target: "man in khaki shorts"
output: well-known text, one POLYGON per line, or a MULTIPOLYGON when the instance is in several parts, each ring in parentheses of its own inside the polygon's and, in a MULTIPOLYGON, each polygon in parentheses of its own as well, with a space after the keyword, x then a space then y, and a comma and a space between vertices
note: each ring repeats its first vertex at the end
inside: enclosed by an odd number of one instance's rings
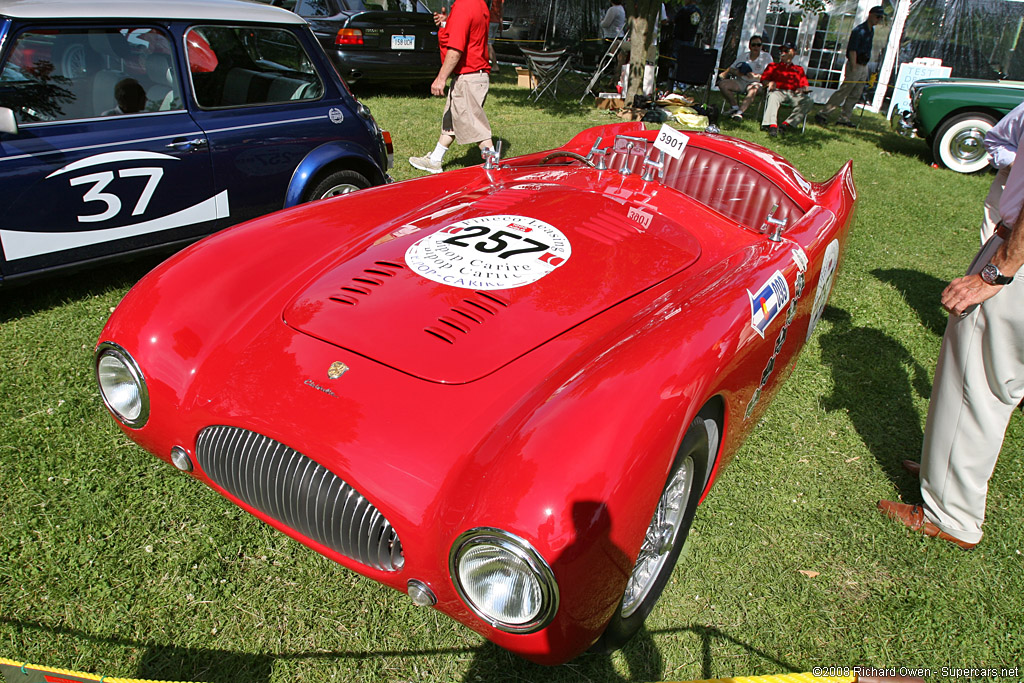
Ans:
POLYGON ((489 87, 490 59, 487 45, 490 11, 487 0, 459 0, 452 6, 449 14, 435 13, 434 19, 439 28, 438 37, 441 49, 442 66, 431 86, 432 95, 445 95, 445 86, 449 76, 454 76, 448 92, 446 106, 442 117, 441 134, 434 151, 423 157, 410 157, 409 162, 415 168, 432 173, 441 173, 443 157, 453 141, 463 144, 478 144, 482 154, 491 153, 493 146, 490 126, 483 109, 489 87))

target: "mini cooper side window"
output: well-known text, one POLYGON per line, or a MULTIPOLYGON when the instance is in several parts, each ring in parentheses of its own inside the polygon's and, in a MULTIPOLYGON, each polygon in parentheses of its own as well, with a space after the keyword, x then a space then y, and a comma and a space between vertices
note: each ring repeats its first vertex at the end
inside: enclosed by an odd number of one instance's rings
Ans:
POLYGON ((31 29, 17 35, 7 60, 0 71, 0 103, 11 108, 20 124, 127 115, 181 109, 180 86, 169 37, 160 30, 146 27, 119 27, 96 29, 73 28, 31 29))
POLYGON ((312 61, 295 35, 287 29, 266 27, 242 27, 202 26, 191 29, 186 36, 188 60, 197 103, 204 108, 215 108, 270 104, 315 100, 321 97, 324 91, 323 85, 313 66, 312 61))

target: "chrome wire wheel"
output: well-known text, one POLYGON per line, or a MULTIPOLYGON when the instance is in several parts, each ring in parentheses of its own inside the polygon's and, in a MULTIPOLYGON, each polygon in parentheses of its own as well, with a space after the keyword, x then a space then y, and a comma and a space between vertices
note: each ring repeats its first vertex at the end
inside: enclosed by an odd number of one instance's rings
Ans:
POLYGON ((671 555, 684 520, 687 504, 693 487, 695 469, 693 457, 686 457, 674 473, 663 492, 646 533, 635 565, 625 589, 621 610, 622 617, 628 618, 643 604, 671 555))

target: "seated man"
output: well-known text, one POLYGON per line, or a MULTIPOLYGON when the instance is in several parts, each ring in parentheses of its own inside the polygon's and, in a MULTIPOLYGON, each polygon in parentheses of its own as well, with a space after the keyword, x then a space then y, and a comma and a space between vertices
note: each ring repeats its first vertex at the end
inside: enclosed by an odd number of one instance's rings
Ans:
POLYGON ((144 89, 138 81, 132 78, 123 78, 115 86, 114 97, 118 107, 102 112, 101 116, 117 116, 126 114, 142 112, 146 104, 146 94, 144 89))
POLYGON ((769 136, 776 137, 780 128, 777 124, 778 108, 783 104, 790 104, 794 107, 792 113, 780 126, 783 131, 789 132, 798 130, 794 124, 803 121, 813 106, 813 101, 810 96, 810 87, 802 67, 792 62, 797 52, 795 46, 788 42, 781 45, 779 61, 768 64, 762 75, 761 82, 767 89, 767 100, 761 127, 767 128, 769 136))
POLYGON ((769 52, 762 51, 762 37, 754 34, 749 41, 749 52, 746 58, 737 59, 732 65, 720 73, 717 85, 724 98, 731 107, 729 114, 734 120, 741 121, 744 114, 762 87, 761 77, 766 67, 773 62, 769 52), (738 104, 736 99, 737 94, 745 91, 745 98, 742 104, 738 104))

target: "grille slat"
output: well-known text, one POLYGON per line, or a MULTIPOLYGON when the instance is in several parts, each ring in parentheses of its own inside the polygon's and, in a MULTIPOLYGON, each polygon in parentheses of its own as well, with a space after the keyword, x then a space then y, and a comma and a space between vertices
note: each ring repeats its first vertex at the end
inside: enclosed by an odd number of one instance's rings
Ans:
POLYGON ((354 560, 383 571, 396 571, 404 565, 404 557, 398 535, 385 517, 355 489, 319 463, 273 439, 244 429, 224 426, 213 426, 202 430, 197 440, 196 457, 201 467, 216 484, 250 506, 314 541, 354 560))

